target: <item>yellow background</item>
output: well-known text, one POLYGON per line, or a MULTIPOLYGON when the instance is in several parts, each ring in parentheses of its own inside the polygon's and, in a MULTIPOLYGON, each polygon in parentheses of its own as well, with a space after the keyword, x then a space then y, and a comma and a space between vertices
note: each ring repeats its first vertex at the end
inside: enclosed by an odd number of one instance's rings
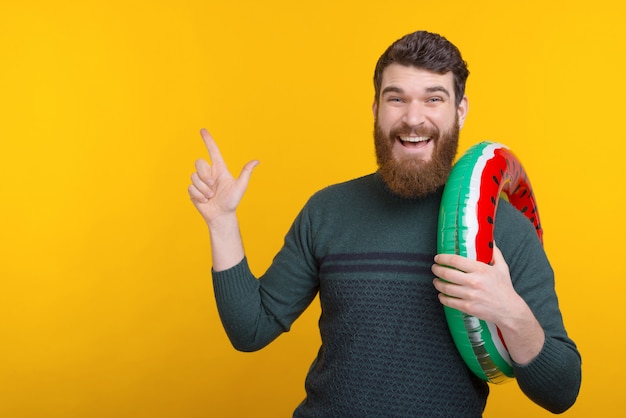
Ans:
MULTIPOLYGON (((557 274, 557 286, 568 331, 583 353, 583 385, 578 402, 565 416, 623 416, 626 410, 624 312, 624 183, 625 13, 621 2, 477 1, 418 2, 308 1, 58 1, 4 2, 0 7, 0 238, 0 417, 287 417, 302 398, 304 376, 318 346, 315 305, 294 325, 293 331, 258 353, 235 353, 221 328, 212 294, 208 234, 186 193, 195 158, 207 156, 198 132, 204 126, 214 134, 235 173, 251 158, 261 159, 239 213, 251 264, 257 274, 268 266, 296 212, 314 191, 329 184, 365 174, 375 169, 372 140, 372 75, 375 61, 390 42, 419 28, 440 32, 460 47, 471 70, 468 87, 470 113, 462 134, 462 150, 483 139, 508 143, 527 168, 535 189, 545 231, 545 245, 557 274)), ((531 417, 550 416, 523 397, 515 383, 493 388, 485 417, 531 417)))

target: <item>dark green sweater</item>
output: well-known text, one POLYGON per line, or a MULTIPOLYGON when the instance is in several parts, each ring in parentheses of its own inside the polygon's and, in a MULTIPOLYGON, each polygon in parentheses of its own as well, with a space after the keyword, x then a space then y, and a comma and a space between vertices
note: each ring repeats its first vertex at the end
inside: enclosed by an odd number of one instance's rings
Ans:
MULTIPOLYGON (((391 194, 378 175, 374 174, 324 189, 313 196, 300 213, 286 236, 284 245, 265 274, 258 281, 251 273, 245 260, 229 270, 213 274, 216 299, 223 324, 234 346, 243 351, 259 350, 285 331, 319 293, 322 309, 319 325, 322 345, 306 379, 307 397, 294 413, 294 417, 405 417, 422 416, 477 417, 482 415, 489 390, 487 384, 474 376, 464 364, 453 343, 437 293, 432 284, 433 275, 430 270, 436 250, 437 222, 441 193, 417 200, 403 199, 391 194)), ((503 201, 498 208, 495 238, 507 261, 516 290, 526 300, 544 329, 547 339, 541 353, 527 366, 514 365, 519 387, 534 401, 554 413, 570 408, 577 396, 581 380, 580 355, 565 331, 554 288, 553 272, 532 226, 516 209, 503 201)))

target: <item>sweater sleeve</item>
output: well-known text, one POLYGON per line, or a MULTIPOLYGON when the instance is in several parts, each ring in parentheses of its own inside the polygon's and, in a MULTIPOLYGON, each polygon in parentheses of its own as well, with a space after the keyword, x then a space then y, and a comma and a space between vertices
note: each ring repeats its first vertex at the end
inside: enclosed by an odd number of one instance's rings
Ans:
POLYGON ((515 289, 524 299, 531 309, 544 330, 545 340, 542 350, 529 364, 524 365, 514 364, 516 379, 521 389, 533 402, 554 413, 562 413, 573 405, 578 395, 581 382, 581 357, 574 342, 569 338, 564 326, 555 289, 554 274, 543 248, 531 224, 512 207, 503 204, 503 212, 508 211, 506 218, 512 217, 514 222, 496 223, 496 229, 500 225, 504 225, 496 234, 496 241, 509 265, 511 275, 515 289))
POLYGON ((309 210, 305 207, 296 219, 285 238, 284 244, 266 273, 258 279, 251 273, 246 257, 237 265, 225 271, 212 272, 215 296, 219 314, 225 330, 233 346, 240 351, 255 351, 264 347, 284 332, 289 331, 291 325, 309 305, 317 293, 318 286, 317 265, 311 251, 311 235, 308 217, 309 210))

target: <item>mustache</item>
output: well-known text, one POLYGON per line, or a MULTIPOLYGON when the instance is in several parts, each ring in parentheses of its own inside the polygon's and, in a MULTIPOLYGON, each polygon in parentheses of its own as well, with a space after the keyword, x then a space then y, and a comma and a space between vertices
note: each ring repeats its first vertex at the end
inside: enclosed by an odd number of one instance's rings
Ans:
POLYGON ((413 127, 405 124, 391 129, 389 133, 389 138, 395 138, 399 136, 407 136, 411 135, 418 136, 429 137, 435 139, 439 138, 441 132, 434 126, 421 126, 413 127))

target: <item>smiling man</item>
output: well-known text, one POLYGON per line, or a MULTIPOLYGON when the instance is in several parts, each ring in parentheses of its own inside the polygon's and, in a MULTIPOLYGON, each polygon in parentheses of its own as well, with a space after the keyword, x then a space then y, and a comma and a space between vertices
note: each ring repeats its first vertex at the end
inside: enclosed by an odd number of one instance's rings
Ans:
POLYGON ((419 197, 435 191, 445 183, 457 151, 459 132, 468 110, 468 101, 466 97, 455 98, 453 73, 439 74, 423 69, 394 62, 386 67, 380 81, 380 97, 376 98, 373 107, 375 118, 375 143, 379 172, 391 190, 404 197, 419 197))
POLYGON ((210 229, 215 296, 224 327, 235 348, 246 352, 260 349, 286 331, 319 293, 322 310, 319 325, 322 344, 305 380, 307 396, 295 410, 294 417, 481 417, 489 391, 487 384, 472 374, 459 356, 448 329, 442 306, 463 305, 467 313, 494 323, 500 328, 512 358, 519 386, 532 401, 553 412, 563 412, 575 402, 581 382, 581 359, 575 344, 567 335, 558 306, 552 269, 531 223, 506 201, 498 206, 493 265, 489 265, 452 255, 436 255, 437 220, 441 198, 457 150, 459 133, 469 110, 464 86, 469 73, 458 49, 440 35, 422 31, 409 34, 392 44, 379 59, 374 73, 375 146, 379 170, 375 173, 319 191, 307 203, 294 222, 270 268, 258 280, 249 270, 235 213, 257 161, 248 162, 237 179, 231 175, 211 135, 201 131, 213 164, 198 159, 188 194, 210 229))

